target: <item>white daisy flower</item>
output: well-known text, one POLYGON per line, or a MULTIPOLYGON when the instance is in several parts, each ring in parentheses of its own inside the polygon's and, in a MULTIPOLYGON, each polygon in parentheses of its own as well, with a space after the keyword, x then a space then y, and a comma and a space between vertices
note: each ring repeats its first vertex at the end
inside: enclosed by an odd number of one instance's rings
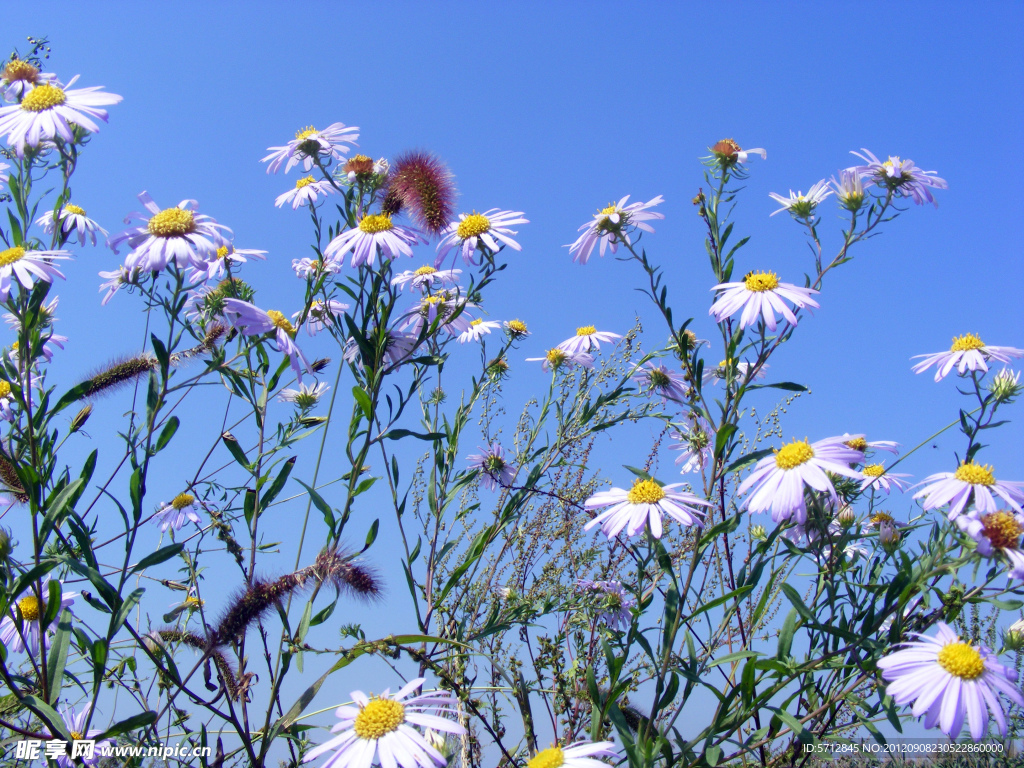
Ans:
POLYGON ((488 448, 478 448, 482 454, 467 456, 469 470, 479 470, 480 484, 487 489, 493 491, 498 491, 502 488, 510 486, 517 472, 517 467, 506 460, 504 450, 498 441, 493 441, 488 448))
POLYGON ((334 752, 320 768, 369 768, 375 761, 385 768, 430 768, 432 763, 439 767, 446 765, 446 759, 415 726, 456 735, 465 735, 466 729, 456 721, 458 714, 458 703, 450 693, 438 691, 409 697, 426 682, 423 678, 416 678, 392 695, 388 689, 378 696, 368 696, 360 690, 350 693, 355 706, 339 706, 334 712, 340 721, 330 730, 339 735, 308 752, 302 762, 310 762, 329 752, 334 752))
POLYGON ((720 140, 710 149, 723 163, 731 165, 737 162, 746 164, 751 155, 759 155, 762 159, 766 159, 767 155, 765 148, 755 148, 743 150, 732 138, 720 140))
POLYGON ((523 212, 505 211, 495 208, 482 213, 459 214, 460 221, 451 223, 442 232, 442 238, 437 247, 438 254, 434 266, 439 266, 453 249, 458 249, 467 264, 477 264, 476 251, 481 244, 495 254, 505 245, 517 251, 521 251, 521 246, 509 236, 518 234, 509 226, 528 223, 528 219, 522 218, 523 212))
MULTIPOLYGON (((704 386, 710 383, 715 387, 719 381, 727 381, 731 378, 744 383, 747 379, 748 373, 753 366, 750 362, 742 361, 722 360, 718 366, 704 369, 701 379, 704 386)), ((770 366, 766 364, 762 364, 751 380, 765 379, 766 371, 770 366)))
MULTIPOLYGON (((34 590, 30 589, 24 592, 15 603, 8 608, 8 612, 0 623, 0 640, 9 653, 27 651, 32 657, 40 654, 40 615, 44 614, 47 606, 37 596, 34 590)), ((78 593, 70 592, 62 592, 60 609, 71 607, 78 593)), ((41 586, 41 592, 44 601, 48 599, 49 581, 41 586)), ((47 638, 54 633, 55 628, 52 623, 46 630, 47 638)))
POLYGON ((681 451, 681 455, 674 462, 682 465, 680 473, 685 474, 702 470, 711 460, 713 455, 715 433, 707 420, 701 415, 692 412, 689 416, 689 424, 688 428, 670 435, 676 442, 669 449, 681 451))
POLYGON ((290 402, 294 404, 304 411, 309 409, 317 404, 330 387, 324 383, 315 382, 311 385, 301 384, 298 390, 294 389, 284 389, 279 393, 278 400, 281 402, 290 402))
POLYGON ((929 485, 914 495, 914 499, 924 497, 923 507, 925 511, 949 505, 948 517, 952 522, 961 514, 972 500, 978 512, 982 514, 996 512, 997 508, 993 492, 1019 513, 1024 513, 1021 505, 1024 501, 1024 482, 996 481, 991 465, 982 465, 971 462, 964 462, 953 472, 935 473, 924 479, 919 485, 929 485))
POLYGON ((26 93, 38 85, 56 82, 56 75, 52 73, 44 73, 31 63, 21 59, 15 58, 8 61, 0 73, 0 90, 3 94, 3 99, 8 102, 16 102, 26 93))
POLYGON ((545 357, 527 358, 526 362, 542 361, 542 367, 544 371, 553 371, 563 368, 570 370, 578 365, 587 368, 593 368, 594 359, 589 353, 580 352, 571 354, 562 349, 556 347, 547 351, 545 357))
POLYGON ((496 321, 486 321, 479 318, 470 321, 469 326, 466 331, 459 335, 458 339, 460 343, 473 342, 480 341, 484 335, 489 334, 494 330, 501 328, 501 323, 496 321))
POLYGON ((161 531, 166 532, 169 528, 176 532, 182 528, 187 519, 199 526, 201 521, 196 511, 197 503, 195 497, 188 493, 181 493, 167 503, 162 505, 155 514, 153 519, 159 522, 161 531))
POLYGON ((775 193, 769 193, 769 196, 783 206, 769 215, 773 216, 784 211, 789 211, 793 217, 807 219, 812 217, 816 208, 824 199, 833 194, 833 190, 829 189, 826 181, 823 179, 810 188, 806 196, 800 191, 794 193, 790 190, 788 198, 775 193))
POLYGON ((342 159, 349 149, 345 144, 354 144, 359 135, 357 127, 348 127, 338 121, 320 132, 310 125, 296 132, 295 139, 280 147, 270 147, 271 154, 263 158, 261 162, 269 162, 267 173, 276 173, 286 161, 285 173, 301 161, 306 172, 312 170, 318 158, 324 164, 336 159, 342 159))
MULTIPOLYGON (((97 243, 97 233, 107 236, 108 232, 92 220, 87 217, 85 210, 78 206, 69 203, 60 210, 58 218, 61 223, 61 231, 66 239, 70 239, 76 231, 79 238, 79 244, 83 246, 88 238, 94 247, 97 243)), ((55 230, 52 211, 47 211, 36 222, 47 234, 52 234, 55 230)))
POLYGON ((703 527, 705 512, 697 507, 712 507, 711 503, 685 491, 678 490, 684 484, 673 484, 662 486, 650 479, 637 479, 630 490, 615 488, 597 493, 585 502, 584 507, 589 510, 608 508, 584 526, 584 531, 600 525, 603 533, 611 540, 624 530, 631 537, 642 531, 648 521, 654 538, 660 538, 663 531, 662 514, 666 514, 685 526, 703 527))
POLYGON ((310 364, 294 341, 296 330, 284 314, 277 310, 263 310, 248 302, 233 298, 226 298, 224 302, 224 314, 232 326, 249 335, 260 335, 273 332, 277 350, 286 356, 297 379, 301 385, 303 371, 312 372, 310 364))
POLYGON ((297 180, 294 188, 278 196, 275 200, 275 206, 280 207, 286 203, 290 203, 294 211, 301 206, 312 204, 316 202, 319 196, 326 196, 335 192, 333 186, 326 180, 317 181, 310 175, 297 180))
POLYGON ((840 172, 840 177, 838 181, 833 177, 830 181, 837 199, 842 207, 851 211, 857 211, 863 206, 865 199, 864 188, 861 179, 861 175, 854 169, 847 169, 840 172))
POLYGON ((785 303, 784 298, 799 308, 820 306, 811 296, 820 293, 813 289, 800 287, 780 281, 774 272, 749 272, 742 282, 732 282, 715 285, 711 291, 723 291, 709 310, 709 314, 715 316, 716 322, 721 322, 743 310, 739 327, 744 328, 755 324, 761 314, 769 331, 775 331, 777 327, 776 311, 780 312, 787 321, 793 325, 797 324, 796 316, 785 303))
POLYGON ((889 473, 883 464, 879 463, 866 464, 862 470, 864 477, 860 487, 861 492, 871 488, 876 488, 889 493, 893 484, 901 491, 908 486, 902 479, 912 475, 901 473, 889 473))
POLYGON ((503 324, 506 332, 511 338, 516 339, 524 338, 530 335, 528 328, 526 323, 518 319, 514 319, 503 324))
POLYGON ((9 178, 9 173, 10 167, 8 164, 0 162, 0 184, 6 184, 9 178))
POLYGON ((440 270, 431 266, 424 266, 414 270, 408 270, 404 271, 392 279, 391 284, 402 288, 408 286, 414 289, 430 290, 436 285, 440 287, 457 285, 462 271, 457 269, 449 270, 440 270))
POLYGON ((1024 350, 1008 347, 986 345, 977 335, 969 333, 954 338, 950 351, 916 356, 912 359, 925 358, 922 362, 913 366, 912 372, 919 373, 936 364, 936 372, 934 380, 938 382, 955 368, 962 376, 967 370, 988 372, 987 360, 995 360, 1005 363, 1009 362, 1010 358, 1019 358, 1024 356, 1024 350))
POLYGON ((7 301, 15 281, 27 290, 31 290, 37 280, 51 283, 56 276, 64 280, 64 276, 51 261, 70 258, 70 252, 63 250, 28 250, 21 245, 0 251, 0 301, 7 301))
MULTIPOLYGON (((331 326, 339 325, 340 319, 351 305, 332 299, 326 300, 316 299, 311 304, 306 319, 306 331, 309 336, 314 336, 331 326)), ((297 322, 300 318, 302 311, 293 314, 292 318, 297 322)))
POLYGON ((893 441, 867 441, 864 436, 854 436, 844 433, 844 444, 848 447, 858 451, 866 456, 869 450, 884 450, 898 456, 900 444, 893 441))
POLYGON ((190 267, 204 269, 219 247, 227 244, 220 230, 231 232, 226 226, 218 224, 212 217, 196 214, 197 202, 189 199, 183 200, 175 207, 161 210, 145 190, 138 197, 151 216, 138 212, 132 212, 125 219, 125 224, 134 219, 144 221, 145 225, 127 230, 111 238, 107 243, 116 255, 120 244, 126 242, 132 251, 125 260, 126 267, 155 273, 165 269, 170 262, 176 263, 179 268, 185 269, 190 267))
POLYGON ((37 85, 25 93, 20 103, 0 108, 0 134, 7 134, 7 144, 13 147, 19 156, 23 155, 26 146, 37 147, 44 142, 59 138, 69 143, 74 141, 72 123, 92 133, 100 131, 96 120, 107 121, 108 113, 98 107, 119 103, 123 98, 118 95, 100 92, 101 87, 96 87, 68 90, 78 79, 77 75, 65 86, 59 86, 54 82, 37 85))
POLYGON ((583 352, 589 352, 595 349, 600 349, 600 343, 612 343, 623 337, 621 335, 609 332, 598 332, 593 325, 578 327, 576 335, 564 341, 557 347, 571 354, 583 352))
POLYGON ((10 382, 0 378, 0 418, 11 423, 15 420, 15 416, 12 405, 17 405, 18 402, 14 395, 10 382))
POLYGON ((107 291, 106 297, 105 295, 100 304, 105 306, 122 287, 138 285, 141 270, 137 269, 127 269, 122 265, 118 269, 109 271, 100 271, 98 275, 108 281, 100 285, 99 292, 107 291))
POLYGON ((597 758, 610 758, 614 763, 620 758, 612 741, 596 742, 579 741, 565 747, 553 746, 537 753, 527 764, 527 768, 605 768, 610 764, 602 761, 597 758))
POLYGON ((351 266, 356 267, 366 264, 372 268, 375 264, 378 248, 384 258, 392 259, 404 254, 411 257, 413 253, 411 246, 425 242, 417 231, 405 226, 395 225, 388 214, 366 214, 360 221, 357 226, 340 234, 329 243, 324 252, 325 257, 341 263, 346 253, 352 252, 351 266))
POLYGON ((793 442, 775 450, 774 455, 759 461, 751 475, 740 485, 737 493, 741 496, 757 486, 755 491, 745 504, 752 513, 771 510, 773 521, 778 522, 794 518, 799 525, 806 523, 807 515, 804 491, 806 486, 816 491, 828 493, 834 504, 839 500, 827 472, 863 481, 863 474, 850 468, 850 464, 861 461, 862 454, 846 446, 842 437, 830 437, 811 444, 806 440, 793 442))
POLYGON ((409 310, 403 317, 406 321, 401 328, 418 338, 426 327, 430 327, 436 320, 440 327, 453 336, 458 336, 470 330, 472 321, 465 313, 466 308, 476 307, 473 303, 462 301, 456 291, 443 291, 422 298, 416 307, 409 310))
POLYGON ((638 384, 641 391, 649 395, 654 394, 661 396, 666 402, 670 400, 680 403, 685 402, 690 389, 682 373, 670 369, 666 366, 648 360, 636 369, 636 374, 632 376, 632 380, 638 384))
POLYGON ((188 277, 189 282, 204 282, 210 280, 219 280, 225 277, 229 267, 234 268, 237 264, 246 263, 248 259, 266 260, 267 251, 251 249, 236 249, 231 242, 219 246, 206 263, 201 267, 194 267, 188 277))
MULTIPOLYGON (((396 367, 409 358, 416 349, 418 336, 414 334, 401 332, 397 330, 389 330, 386 335, 385 346, 383 353, 387 362, 396 367)), ((346 341, 343 357, 349 363, 362 367, 363 363, 360 348, 353 338, 346 341)))
POLYGON ((1001 510, 982 515, 973 510, 969 513, 959 516, 955 521, 959 528, 973 538, 977 545, 977 551, 987 557, 994 557, 999 551, 1005 556, 1010 567, 1008 577, 1012 579, 1024 579, 1024 552, 1021 548, 1021 536, 1024 531, 1024 515, 1011 513, 1001 510))
POLYGON ((303 258, 292 260, 292 267, 295 272, 297 277, 304 279, 315 279, 326 273, 335 274, 340 273, 341 265, 333 260, 324 260, 303 258))
POLYGON ((664 214, 646 211, 665 201, 661 195, 645 203, 626 204, 630 196, 628 194, 617 203, 612 203, 595 214, 593 221, 583 225, 577 230, 583 232, 573 244, 568 245, 573 260, 581 264, 586 264, 595 248, 599 245, 599 255, 603 257, 609 248, 614 255, 617 251, 620 240, 632 245, 628 229, 634 227, 648 233, 654 233, 654 229, 645 221, 664 219, 664 214))

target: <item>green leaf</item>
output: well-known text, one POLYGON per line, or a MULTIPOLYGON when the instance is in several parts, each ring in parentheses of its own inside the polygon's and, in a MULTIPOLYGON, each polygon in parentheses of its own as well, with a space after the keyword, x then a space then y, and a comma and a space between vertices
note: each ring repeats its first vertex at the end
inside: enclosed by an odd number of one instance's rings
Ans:
POLYGON ((792 642, 795 632, 798 612, 794 607, 788 614, 779 635, 776 658, 781 660, 791 655, 791 650, 792 642))
POLYGON ((782 583, 781 589, 802 618, 809 622, 815 622, 815 617, 805 604, 797 591, 789 583, 782 583))
POLYGON ((737 426, 733 424, 724 424, 719 429, 716 435, 714 454, 715 459, 723 457, 727 446, 732 436, 737 430, 737 426))
POLYGON ((157 713, 153 711, 146 711, 130 717, 115 724, 111 728, 95 737, 97 741, 138 730, 147 726, 156 721, 157 717, 157 713))
POLYGON ((753 658, 762 655, 761 652, 746 650, 748 651, 740 651, 728 654, 720 658, 714 660, 708 664, 709 668, 748 658, 753 658))
POLYGON ((154 453, 157 453, 164 449, 177 432, 180 422, 177 416, 171 416, 168 420, 161 432, 157 440, 154 453))
POLYGON ((23 697, 22 702, 29 708, 33 710, 40 715, 50 732, 58 735, 66 741, 71 741, 71 735, 63 719, 51 706, 35 695, 28 695, 23 697))
POLYGON ((250 464, 245 454, 237 440, 230 432, 224 432, 221 436, 222 441, 229 451, 236 462, 246 469, 251 472, 250 464))
POLYGON ((145 592, 145 588, 137 588, 130 593, 118 610, 112 621, 112 633, 120 628, 124 623, 133 607, 138 604, 142 596, 145 592))
POLYGON ((718 764, 721 759, 723 751, 719 745, 712 745, 705 750, 705 759, 708 765, 712 768, 718 765, 718 764))
POLYGON ((308 492, 313 504, 323 515, 328 528, 333 532, 336 524, 336 520, 334 516, 332 508, 330 506, 317 491, 302 481, 297 479, 297 482, 308 492))
POLYGON ((270 487, 264 494, 260 500, 260 507, 262 511, 265 511, 279 494, 285 485, 298 457, 293 456, 284 462, 284 465, 276 478, 270 487))
POLYGON ((253 489, 247 488, 244 495, 243 502, 243 514, 248 526, 251 528, 253 519, 255 515, 257 492, 253 489))
POLYGON ((56 632, 47 644, 47 678, 49 685, 49 705, 56 705, 63 690, 62 680, 70 647, 71 629, 71 612, 66 608, 62 611, 56 632))
POLYGON ((367 421, 371 422, 373 418, 373 409, 371 400, 367 393, 360 386, 353 386, 352 391, 353 397, 363 413, 367 421))
POLYGON ((377 537, 379 526, 379 518, 372 523, 366 537, 365 548, 368 549, 375 541, 377 537))
POLYGON ((404 429, 392 429, 382 437, 387 439, 396 440, 406 437, 414 437, 420 440, 429 441, 435 441, 442 440, 447 436, 441 432, 419 433, 404 429))
POLYGON ((747 391, 765 388, 773 388, 788 391, 801 392, 805 392, 808 390, 805 386, 792 382, 777 382, 779 383, 763 384, 753 384, 746 387, 747 391))
POLYGON ((772 454, 773 448, 765 448, 749 453, 741 457, 728 465, 725 471, 726 474, 741 470, 772 454))
POLYGON ((143 571, 149 567, 166 561, 179 554, 184 548, 184 543, 174 543, 147 555, 131 568, 130 573, 135 573, 143 571))
POLYGON ((61 518, 74 499, 78 498, 85 482, 81 477, 66 486, 57 496, 49 506, 40 528, 40 539, 45 540, 49 531, 55 526, 59 524, 61 518))

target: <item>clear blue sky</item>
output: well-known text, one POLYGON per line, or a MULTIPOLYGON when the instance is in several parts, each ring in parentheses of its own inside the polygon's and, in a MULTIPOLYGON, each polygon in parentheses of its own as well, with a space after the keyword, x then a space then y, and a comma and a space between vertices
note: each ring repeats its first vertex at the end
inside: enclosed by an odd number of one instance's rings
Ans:
MULTIPOLYGON (((644 243, 653 259, 665 266, 677 315, 694 315, 697 335, 708 336, 709 277, 699 221, 690 202, 702 182, 697 157, 721 137, 768 149, 768 161, 753 160, 737 229, 753 236, 736 270, 770 269, 799 284, 810 260, 796 225, 775 210, 767 193, 803 189, 855 162, 850 149, 904 156, 949 181, 938 208, 913 208, 829 278, 814 316, 802 322, 795 341, 772 362, 774 374, 812 387, 788 413, 789 435, 818 438, 850 431, 911 446, 957 416, 956 384, 910 373, 910 356, 948 348, 952 336, 972 331, 991 344, 1024 347, 1020 300, 1024 271, 1018 228, 1024 219, 1024 199, 1016 190, 1024 171, 1024 60, 1020 57, 1024 3, 526 3, 290 4, 246 1, 233 3, 51 3, 45 14, 25 3, 4 8, 6 44, 23 46, 25 34, 50 36, 54 50, 51 70, 125 96, 86 153, 74 185, 76 202, 113 233, 144 189, 163 207, 188 197, 235 232, 237 247, 269 250, 270 261, 248 272, 263 306, 293 305, 299 298, 290 260, 308 254, 307 215, 273 207, 273 198, 293 185, 295 176, 267 176, 259 159, 304 126, 341 122, 361 127, 360 151, 375 157, 423 147, 444 157, 457 176, 461 210, 522 209, 532 222, 519 228, 522 246, 487 307, 494 319, 523 318, 535 333, 521 357, 537 356, 585 323, 624 333, 637 314, 654 319, 638 292, 639 271, 608 258, 577 267, 563 247, 597 208, 628 193, 643 201, 662 193, 666 219, 644 243)), ((59 363, 69 382, 107 357, 137 349, 140 303, 123 295, 101 309, 96 271, 116 268, 119 259, 105 249, 84 249, 60 289, 62 330, 72 338, 59 363)), ((997 477, 1024 481, 1023 426, 1018 417, 979 458, 995 464, 997 477)), ((916 477, 951 469, 960 441, 948 434, 900 468, 916 477)), ((510 391, 525 398, 546 387, 546 376, 515 360, 518 382, 510 391)), ((839 224, 827 204, 820 232, 834 245, 839 224)), ((612 466, 611 476, 625 482, 625 471, 612 466)), ((909 495, 893 508, 909 511, 909 495)))

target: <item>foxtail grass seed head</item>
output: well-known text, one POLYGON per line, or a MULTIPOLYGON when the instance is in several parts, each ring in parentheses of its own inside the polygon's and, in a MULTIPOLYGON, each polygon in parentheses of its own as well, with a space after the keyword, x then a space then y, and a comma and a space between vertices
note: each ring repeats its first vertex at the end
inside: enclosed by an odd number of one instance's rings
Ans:
POLYGON ((399 156, 392 167, 388 180, 383 213, 388 214, 394 203, 388 199, 393 195, 402 202, 398 209, 405 208, 420 227, 432 236, 438 236, 454 218, 456 193, 453 175, 444 163, 435 155, 420 151, 414 151, 399 156))
POLYGON ((159 368, 159 361, 149 353, 141 353, 137 355, 112 362, 84 382, 81 398, 88 398, 110 393, 122 387, 135 382, 150 372, 159 368))

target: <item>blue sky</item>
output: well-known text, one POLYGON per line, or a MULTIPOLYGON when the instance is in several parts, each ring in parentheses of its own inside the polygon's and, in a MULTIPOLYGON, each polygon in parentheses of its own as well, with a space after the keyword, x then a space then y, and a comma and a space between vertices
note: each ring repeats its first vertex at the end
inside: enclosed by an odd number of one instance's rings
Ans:
MULTIPOLYGON (((301 296, 289 264, 308 253, 308 216, 272 205, 296 176, 268 176, 258 160, 302 127, 340 122, 361 127, 360 151, 375 157, 420 147, 441 155, 457 176, 461 210, 503 208, 524 211, 527 218, 503 282, 485 306, 494 319, 523 318, 534 332, 521 357, 537 356, 584 324, 624 333, 638 315, 653 322, 635 267, 596 257, 584 268, 572 263, 565 247, 596 209, 627 194, 644 201, 662 193, 665 218, 643 242, 652 258, 665 267, 677 316, 694 316, 698 336, 710 336, 710 285, 700 223, 690 202, 702 182, 698 156, 724 136, 768 150, 768 161, 753 160, 736 230, 752 236, 736 270, 773 269, 797 284, 811 262, 797 226, 776 210, 767 193, 803 189, 855 162, 850 149, 907 157, 949 181, 938 208, 911 208, 828 279, 816 313, 802 321, 795 340, 772 361, 774 378, 803 382, 811 388, 787 413, 787 434, 813 439, 850 431, 911 446, 957 416, 956 384, 910 373, 910 356, 948 348, 951 336, 974 331, 990 344, 1024 347, 1020 300, 1024 269, 1017 228, 1024 219, 1024 198, 1013 192, 1024 172, 1024 62, 1019 55, 1024 3, 531 3, 285 4, 253 3, 52 3, 47 14, 23 3, 5 9, 6 44, 23 46, 25 34, 50 36, 53 71, 125 96, 85 155, 74 185, 76 202, 113 233, 145 189, 163 206, 196 197, 201 210, 234 229, 237 247, 267 249, 269 261, 248 272, 263 306, 292 306, 301 296)), ((61 286, 61 320, 71 341, 59 361, 68 381, 142 342, 138 297, 118 296, 106 309, 99 306, 97 270, 116 268, 118 257, 100 248, 83 250, 61 286)), ((1024 480, 1019 417, 980 455, 1002 478, 1024 480)), ((950 468, 962 443, 949 433, 900 467, 917 478, 950 468)), ((509 410, 546 387, 547 377, 516 360, 509 410)), ((827 243, 836 243, 839 223, 827 204, 820 229, 827 243)), ((605 445, 613 479, 628 479, 616 464, 639 462, 635 454, 617 460, 605 445)), ((120 412, 123 405, 107 400, 99 407, 120 412)))

